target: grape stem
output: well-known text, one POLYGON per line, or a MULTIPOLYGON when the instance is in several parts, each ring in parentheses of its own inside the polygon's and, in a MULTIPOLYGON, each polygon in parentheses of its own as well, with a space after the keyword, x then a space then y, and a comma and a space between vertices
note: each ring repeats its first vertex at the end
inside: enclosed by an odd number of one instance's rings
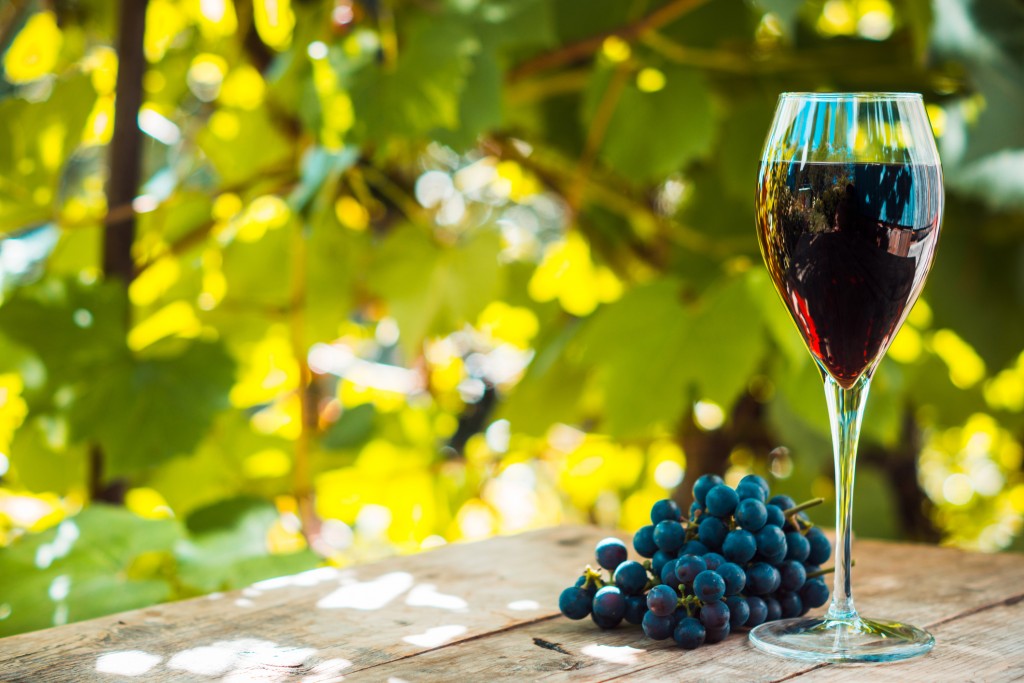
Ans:
POLYGON ((585 577, 583 588, 594 587, 598 589, 603 588, 606 584, 600 571, 593 569, 591 565, 587 564, 582 575, 585 577))
POLYGON ((785 518, 790 518, 802 511, 821 504, 825 502, 825 499, 821 497, 817 497, 788 509, 783 512, 785 518))
MULTIPOLYGON (((814 572, 807 573, 806 576, 807 579, 816 578, 831 573, 835 572, 836 568, 835 566, 831 566, 833 567, 823 568, 818 570, 814 572)), ((855 566, 856 564, 855 560, 851 559, 850 564, 851 567, 855 566)))

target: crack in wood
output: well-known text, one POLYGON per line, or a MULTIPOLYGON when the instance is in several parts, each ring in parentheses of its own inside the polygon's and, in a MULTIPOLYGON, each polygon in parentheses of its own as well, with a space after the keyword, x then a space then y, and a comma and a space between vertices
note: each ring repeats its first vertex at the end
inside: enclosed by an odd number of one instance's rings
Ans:
POLYGON ((564 654, 569 655, 570 653, 561 647, 559 643, 551 642, 538 637, 533 637, 534 644, 542 648, 558 652, 564 654))

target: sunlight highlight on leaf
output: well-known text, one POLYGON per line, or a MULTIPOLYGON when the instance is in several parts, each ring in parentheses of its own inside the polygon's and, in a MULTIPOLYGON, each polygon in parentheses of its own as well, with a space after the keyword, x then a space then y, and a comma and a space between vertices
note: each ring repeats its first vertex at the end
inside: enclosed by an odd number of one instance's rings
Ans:
POLYGON ((149 0, 147 8, 144 43, 144 53, 147 60, 151 63, 159 62, 164 56, 172 41, 187 25, 186 16, 173 0, 149 0))
POLYGON ((3 65, 7 80, 14 84, 22 84, 36 80, 51 73, 56 65, 63 39, 63 34, 57 25, 55 13, 48 11, 42 11, 31 16, 17 35, 4 56, 3 65))
POLYGON ((290 45, 295 24, 295 16, 291 7, 290 0, 254 0, 253 9, 256 29, 260 37, 267 46, 275 50, 282 51, 290 45))
POLYGON ((984 362, 971 346, 950 329, 941 329, 934 333, 931 340, 931 344, 935 352, 946 364, 949 369, 950 380, 957 388, 966 389, 972 387, 985 377, 986 370, 984 362))
POLYGON ((248 64, 241 64, 232 69, 224 81, 219 94, 219 101, 226 106, 234 107, 244 110, 254 110, 263 104, 265 97, 266 85, 262 75, 255 68, 248 64))
POLYGON ((128 336, 128 345, 132 350, 139 351, 162 339, 172 336, 189 339, 198 337, 202 331, 202 325, 198 318, 192 305, 185 301, 179 300, 168 304, 134 326, 128 336))
POLYGON ((129 490, 125 496, 125 507, 136 515, 148 519, 164 519, 173 517, 173 512, 162 495, 157 490, 147 487, 137 487, 129 490))
POLYGON ((529 295, 537 302, 547 302, 557 298, 563 309, 574 315, 585 316, 593 312, 600 303, 610 303, 622 295, 622 284, 610 269, 604 266, 596 266, 591 259, 589 245, 578 232, 572 231, 561 241, 553 243, 546 249, 543 259, 531 278, 529 284, 529 295))

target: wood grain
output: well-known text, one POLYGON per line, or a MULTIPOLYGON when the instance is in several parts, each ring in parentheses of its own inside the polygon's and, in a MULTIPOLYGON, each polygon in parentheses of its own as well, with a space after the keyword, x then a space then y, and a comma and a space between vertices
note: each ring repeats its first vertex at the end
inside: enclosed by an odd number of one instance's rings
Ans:
MULTIPOLYGON (((402 557, 350 570, 322 570, 257 585, 245 591, 169 604, 0 640, 0 681, 209 681, 291 681, 378 680, 435 681, 468 680, 667 680, 833 680, 864 680, 864 667, 814 667, 757 653, 741 636, 691 653, 644 637, 636 626, 601 633, 590 621, 572 622, 556 614, 557 595, 591 557, 593 544, 608 532, 588 527, 562 527, 478 543, 453 545, 421 555, 402 557)), ((1015 555, 980 555, 940 548, 861 541, 855 545, 857 605, 869 616, 897 618, 932 627, 938 639, 937 652, 910 662, 871 668, 871 678, 901 680, 1010 680, 1023 674, 1024 563, 1015 555)))

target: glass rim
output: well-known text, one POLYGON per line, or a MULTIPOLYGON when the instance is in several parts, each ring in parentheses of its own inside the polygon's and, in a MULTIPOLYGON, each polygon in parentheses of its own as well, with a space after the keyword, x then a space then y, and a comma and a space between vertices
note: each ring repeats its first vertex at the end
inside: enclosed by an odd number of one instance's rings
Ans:
POLYGON ((923 100, 922 93, 909 92, 802 92, 795 91, 780 93, 780 99, 802 99, 839 101, 844 100, 923 100))

